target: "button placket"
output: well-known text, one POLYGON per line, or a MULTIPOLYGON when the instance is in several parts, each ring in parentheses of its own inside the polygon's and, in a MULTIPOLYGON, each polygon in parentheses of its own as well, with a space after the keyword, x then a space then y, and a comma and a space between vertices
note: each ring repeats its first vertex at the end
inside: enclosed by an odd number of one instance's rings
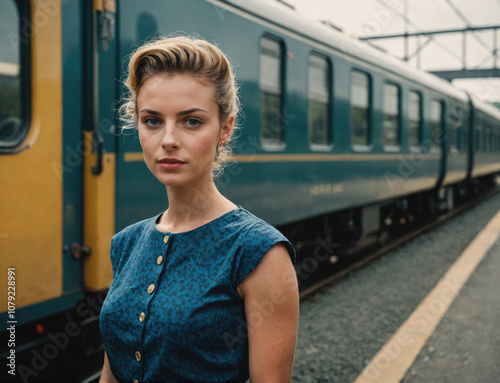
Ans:
MULTIPOLYGON (((152 274, 155 275, 156 273, 156 277, 154 283, 150 283, 147 288, 148 298, 146 305, 146 310, 142 311, 138 316, 139 323, 144 323, 144 326, 142 328, 142 332, 146 331, 145 330, 145 325, 147 308, 150 302, 153 298, 155 291, 159 282, 159 278, 164 264, 164 257, 161 253, 166 254, 169 244, 170 238, 169 234, 163 237, 163 242, 164 246, 161 246, 162 250, 158 254, 156 261, 157 266, 161 266, 155 270, 158 272, 152 274)), ((137 362, 141 362, 142 358, 140 351, 135 351, 135 357, 137 362)), ((133 383, 140 383, 137 379, 133 383)))

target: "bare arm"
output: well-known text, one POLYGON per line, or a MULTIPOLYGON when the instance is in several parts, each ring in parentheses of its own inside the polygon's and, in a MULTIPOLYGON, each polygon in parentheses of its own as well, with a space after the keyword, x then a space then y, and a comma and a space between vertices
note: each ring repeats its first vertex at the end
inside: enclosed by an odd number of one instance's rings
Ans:
POLYGON ((291 379, 298 327, 299 297, 295 271, 289 255, 282 243, 274 246, 268 251, 259 264, 244 280, 238 288, 240 295, 244 298, 249 340, 250 379, 252 383, 290 383, 291 379))
POLYGON ((106 352, 105 351, 104 357, 104 361, 103 368, 101 373, 101 377, 99 381, 99 383, 118 383, 118 382, 114 377, 111 371, 109 363, 106 352))

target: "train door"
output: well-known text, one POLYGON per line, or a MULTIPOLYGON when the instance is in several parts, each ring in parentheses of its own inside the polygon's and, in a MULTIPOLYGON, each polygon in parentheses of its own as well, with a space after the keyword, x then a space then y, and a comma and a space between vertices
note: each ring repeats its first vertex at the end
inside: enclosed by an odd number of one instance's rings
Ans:
POLYGON ((83 164, 83 242, 88 256, 83 258, 83 283, 85 290, 89 292, 104 291, 110 286, 112 279, 110 259, 110 240, 115 231, 115 213, 116 149, 115 120, 117 103, 118 75, 116 32, 116 4, 114 0, 97 0, 92 2, 84 2, 85 21, 84 26, 85 49, 83 58, 85 65, 84 117, 83 140, 86 147, 83 164))
MULTIPOLYGON (((15 313, 9 315, 20 326, 70 308, 81 296, 81 263, 72 257, 72 243, 81 241, 81 234, 78 230, 80 214, 77 191, 74 200, 69 199, 71 182, 81 176, 81 162, 67 155, 65 148, 73 137, 64 135, 63 125, 67 120, 63 115, 63 93, 69 89, 64 81, 63 47, 68 36, 63 35, 63 8, 60 3, 48 1, 24 1, 6 0, 0 2, 0 222, 0 264, 7 277, 7 268, 14 270, 11 283, 16 283, 15 298, 15 313)), ((2 310, 2 320, 7 318, 7 312, 2 310)))

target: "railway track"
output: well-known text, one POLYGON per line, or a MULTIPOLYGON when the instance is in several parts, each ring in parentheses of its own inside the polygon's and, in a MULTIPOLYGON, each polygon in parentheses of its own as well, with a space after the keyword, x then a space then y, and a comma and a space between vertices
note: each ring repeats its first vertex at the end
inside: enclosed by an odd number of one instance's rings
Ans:
POLYGON ((485 200, 500 192, 500 186, 496 186, 468 201, 463 203, 451 211, 440 216, 431 222, 427 223, 416 229, 393 240, 372 252, 356 260, 339 270, 307 287, 300 291, 300 300, 302 301, 310 297, 320 290, 337 282, 350 273, 359 269, 371 262, 377 259, 403 245, 413 239, 429 231, 450 219, 458 215, 485 200))

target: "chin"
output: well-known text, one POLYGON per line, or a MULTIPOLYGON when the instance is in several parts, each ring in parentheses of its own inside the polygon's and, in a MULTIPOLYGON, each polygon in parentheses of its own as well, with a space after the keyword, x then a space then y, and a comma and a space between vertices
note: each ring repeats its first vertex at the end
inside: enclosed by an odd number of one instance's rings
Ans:
POLYGON ((163 174, 162 176, 156 177, 160 183, 161 183, 167 187, 173 187, 182 186, 189 183, 191 181, 182 178, 180 177, 176 177, 168 176, 166 178, 163 174))
POLYGON ((167 187, 176 187, 185 186, 190 184, 194 187, 198 186, 202 186, 207 183, 212 182, 212 166, 210 166, 202 171, 198 173, 193 174, 193 172, 185 172, 189 169, 184 169, 184 171, 173 171, 165 172, 162 168, 162 171, 156 172, 153 173, 160 183, 161 183, 167 187))
POLYGON ((188 185, 193 185, 191 186, 195 187, 195 185, 199 183, 200 179, 199 177, 187 177, 180 175, 167 175, 163 174, 158 177, 156 177, 160 183, 161 183, 167 187, 180 187, 188 185))

